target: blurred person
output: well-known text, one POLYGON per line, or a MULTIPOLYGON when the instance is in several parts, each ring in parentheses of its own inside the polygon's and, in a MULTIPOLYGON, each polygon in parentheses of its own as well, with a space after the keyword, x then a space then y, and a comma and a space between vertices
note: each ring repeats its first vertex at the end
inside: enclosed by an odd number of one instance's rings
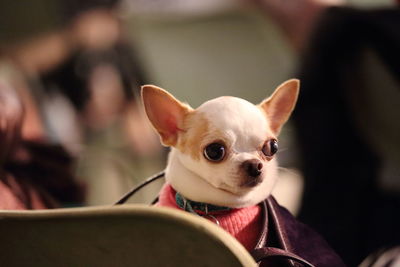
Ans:
POLYGON ((78 170, 79 176, 89 184, 87 204, 91 205, 112 203, 126 191, 133 183, 137 183, 160 168, 159 163, 163 157, 157 139, 147 122, 142 115, 136 98, 140 83, 144 83, 139 73, 133 68, 128 47, 124 44, 117 44, 110 48, 98 50, 81 51, 73 56, 64 64, 43 76, 43 80, 49 90, 58 90, 66 94, 73 104, 73 108, 79 118, 79 129, 82 133, 82 149, 79 153, 78 170), (76 95, 68 88, 76 88, 76 95))
MULTIPOLYGON (((79 155, 77 170, 80 177, 88 183, 87 204, 92 205, 112 203, 122 195, 132 184, 140 182, 143 178, 159 170, 161 161, 164 156, 155 136, 147 122, 142 115, 136 97, 139 93, 139 85, 145 83, 146 78, 137 59, 131 44, 127 43, 121 30, 122 24, 115 11, 108 8, 101 7, 86 10, 76 16, 69 30, 79 47, 62 64, 41 76, 46 92, 50 94, 63 94, 72 104, 72 111, 77 119, 78 123, 74 128, 80 134, 78 146, 72 147, 79 155)), ((64 134, 67 146, 78 143, 70 139, 70 135, 64 134)), ((147 200, 145 195, 139 201, 147 200)), ((63 136, 64 132, 60 131, 59 136, 63 136)), ((57 115, 53 119, 57 124, 57 115)))
POLYGON ((341 5, 340 1, 305 0, 296 2, 267 0, 256 1, 273 17, 286 33, 293 46, 302 54, 298 77, 301 81, 301 91, 298 104, 293 116, 299 146, 303 173, 305 177, 305 189, 302 206, 299 218, 319 231, 351 267, 359 264, 366 256, 382 247, 398 245, 400 241, 400 233, 397 228, 400 223, 400 146, 399 142, 400 130, 399 90, 400 86, 400 59, 398 51, 400 47, 400 12, 399 7, 364 10, 341 5))
MULTIPOLYGON (((82 154, 82 144, 92 142, 93 136, 84 132, 95 132, 89 129, 112 127, 112 121, 125 117, 124 122, 131 120, 139 121, 138 112, 128 111, 137 109, 133 99, 134 77, 137 72, 132 66, 138 62, 130 62, 129 46, 121 42, 121 25, 113 8, 117 1, 88 1, 84 3, 42 0, 17 3, 10 1, 2 2, 2 28, 13 28, 12 34, 8 29, 0 34, 0 80, 17 91, 21 98, 26 114, 22 124, 22 139, 53 145, 62 145, 75 157, 80 156, 77 164, 69 155, 65 166, 73 167, 90 159, 82 154), (120 88, 129 97, 114 105, 109 102, 96 98, 95 105, 89 103, 91 94, 109 99, 115 94, 117 100, 121 96, 120 88), (111 68, 101 66, 92 78, 92 63, 105 55, 110 59, 104 60, 111 68), (104 88, 92 79, 105 78, 114 82, 106 83, 113 88, 104 88), (90 79, 97 86, 90 86, 96 90, 91 93, 87 85, 90 79), (91 112, 95 107, 107 112, 91 112), (120 87, 118 79, 122 79, 124 85, 120 87), (79 65, 75 65, 80 57, 84 59, 79 61, 79 65), (98 93, 103 89, 109 93, 98 93), (130 114, 129 118, 123 114, 130 114), (104 78, 100 75, 106 73, 104 78), (98 107, 99 102, 102 106, 98 107)), ((137 127, 133 131, 128 125, 122 129, 128 129, 136 134, 129 134, 126 130, 124 134, 129 137, 142 135, 142 142, 130 142, 134 145, 140 143, 142 147, 152 143, 144 127, 137 127)), ((117 198, 126 190, 121 188, 118 192, 118 196, 108 191, 109 186, 104 186, 98 195, 111 195, 117 198)), ((114 136, 112 142, 125 140, 119 144, 121 148, 127 149, 125 139, 114 136)), ((115 185, 122 182, 111 175, 106 179, 115 185)), ((125 183, 130 182, 135 169, 128 175, 124 174, 125 183)), ((141 151, 159 150, 159 147, 149 146, 141 151)), ((88 187, 88 195, 92 191, 90 186, 99 181, 93 181, 88 187)), ((40 151, 52 157, 51 151, 40 151)), ((120 157, 127 161, 132 160, 132 157, 120 157)), ((98 152, 107 154, 107 149, 98 152)))
POLYGON ((67 51, 67 43, 65 37, 65 33, 51 11, 56 11, 52 1, 28 1, 24 3, 17 3, 13 1, 2 1, 0 11, 1 23, 2 30, 0 34, 0 80, 2 96, 2 109, 4 121, 14 122, 17 128, 7 128, 11 125, 6 123, 3 131, 13 138, 3 142, 14 144, 5 146, 7 155, 1 163, 2 174, 2 196, 9 195, 2 203, 2 208, 13 209, 53 208, 62 205, 75 205, 83 202, 83 189, 75 179, 73 173, 72 159, 60 145, 49 143, 40 103, 38 100, 38 91, 32 88, 38 73, 54 66, 63 59, 67 51), (24 22, 24 19, 33 19, 28 23, 24 22), (10 105, 19 108, 9 109, 10 105), (13 117, 7 117, 14 113, 13 117), (56 27, 60 31, 55 31, 56 27))
POLYGON ((54 206, 53 201, 47 198, 47 196, 41 197, 37 190, 24 180, 21 185, 17 179, 7 171, 7 166, 17 145, 20 141, 20 134, 23 112, 22 106, 14 90, 10 89, 4 84, 0 84, 0 145, 1 149, 0 153, 0 209, 17 209, 40 208, 50 207, 54 206))
POLYGON ((71 159, 61 147, 47 144, 39 141, 32 141, 24 140, 21 134, 21 130, 24 116, 24 108, 16 91, 5 84, 0 82, 0 147, 2 148, 0 152, 0 209, 37 209, 52 208, 79 203, 83 200, 83 189, 76 181, 72 173, 71 163, 71 159))

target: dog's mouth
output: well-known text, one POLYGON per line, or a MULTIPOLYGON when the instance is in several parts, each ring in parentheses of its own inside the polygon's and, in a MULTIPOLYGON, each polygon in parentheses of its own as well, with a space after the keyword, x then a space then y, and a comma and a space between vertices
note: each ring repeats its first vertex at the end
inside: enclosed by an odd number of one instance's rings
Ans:
POLYGON ((238 196, 243 194, 243 192, 246 192, 251 189, 256 187, 262 183, 264 179, 262 178, 264 177, 259 177, 255 178, 247 178, 246 181, 241 183, 236 186, 229 185, 225 183, 219 185, 217 188, 221 190, 238 196))
POLYGON ((244 180, 242 176, 242 182, 238 184, 234 185, 225 182, 221 182, 221 183, 217 185, 212 185, 216 188, 222 191, 239 196, 251 189, 254 188, 260 184, 264 181, 264 177, 260 176, 255 178, 253 177, 245 177, 245 179, 244 180))
POLYGON ((248 180, 246 181, 239 186, 243 187, 248 188, 256 187, 258 185, 262 183, 263 179, 262 177, 252 178, 254 177, 250 177, 246 179, 248 180))
POLYGON ((225 192, 231 194, 238 196, 241 196, 243 193, 242 187, 240 185, 239 187, 230 185, 226 183, 222 183, 217 187, 216 187, 217 189, 225 192))

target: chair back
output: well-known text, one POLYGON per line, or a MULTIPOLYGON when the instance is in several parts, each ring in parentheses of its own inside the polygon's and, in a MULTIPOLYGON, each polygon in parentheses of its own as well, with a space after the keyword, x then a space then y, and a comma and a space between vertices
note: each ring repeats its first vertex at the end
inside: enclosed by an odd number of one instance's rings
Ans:
POLYGON ((7 266, 154 266, 256 266, 256 264, 241 244, 219 227, 205 219, 180 211, 167 208, 138 205, 125 205, 116 207, 101 207, 32 211, 0 211, 0 266, 7 266))

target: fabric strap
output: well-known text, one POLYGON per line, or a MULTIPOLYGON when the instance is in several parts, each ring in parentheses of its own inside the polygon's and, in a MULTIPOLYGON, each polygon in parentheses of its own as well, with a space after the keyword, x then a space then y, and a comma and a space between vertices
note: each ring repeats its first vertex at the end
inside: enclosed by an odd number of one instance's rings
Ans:
POLYGON ((285 250, 273 247, 265 247, 257 249, 256 249, 251 252, 251 254, 256 262, 259 262, 266 259, 273 258, 282 258, 292 260, 304 265, 302 266, 313 267, 315 266, 313 265, 307 261, 293 253, 289 252, 285 250))

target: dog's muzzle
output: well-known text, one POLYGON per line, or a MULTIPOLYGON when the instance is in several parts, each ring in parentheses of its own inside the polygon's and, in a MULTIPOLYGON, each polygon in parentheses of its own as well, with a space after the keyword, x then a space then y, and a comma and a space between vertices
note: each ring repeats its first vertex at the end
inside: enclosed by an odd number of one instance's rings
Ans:
POLYGON ((241 172, 245 178, 244 182, 243 182, 242 186, 252 187, 257 185, 262 182, 262 175, 261 177, 263 167, 263 163, 260 161, 256 159, 250 159, 252 160, 247 160, 243 162, 240 166, 241 172))

